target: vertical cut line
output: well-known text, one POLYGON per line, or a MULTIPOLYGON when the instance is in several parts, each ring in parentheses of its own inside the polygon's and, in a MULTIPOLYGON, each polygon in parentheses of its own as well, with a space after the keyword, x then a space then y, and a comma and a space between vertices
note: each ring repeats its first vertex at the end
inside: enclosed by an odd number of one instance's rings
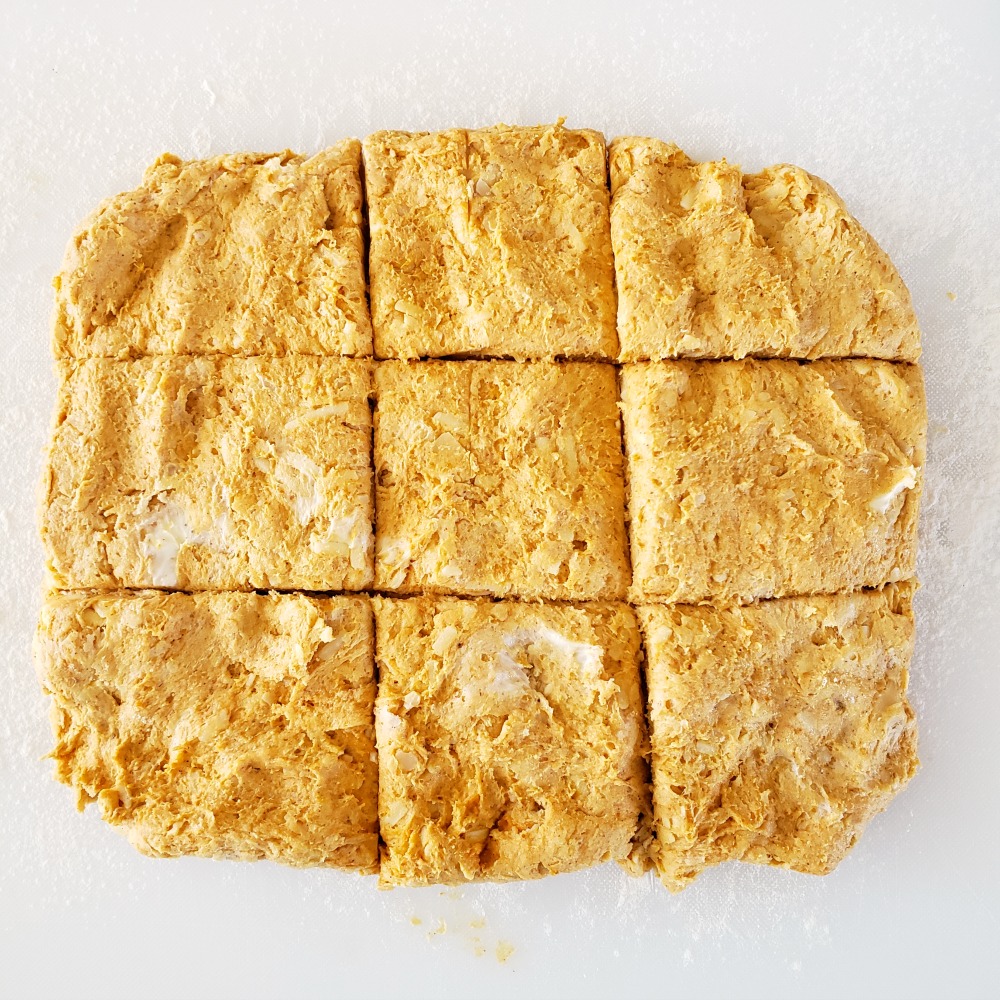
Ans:
POLYGON ((642 619, 634 603, 630 601, 628 605, 635 620, 639 641, 639 661, 637 665, 641 699, 642 723, 644 729, 646 753, 643 759, 647 795, 648 811, 639 815, 636 830, 632 841, 636 856, 636 862, 641 862, 645 870, 637 878, 655 869, 653 844, 656 840, 657 827, 655 813, 652 735, 652 716, 649 692, 648 671, 649 657, 646 642, 646 634, 642 619))
POLYGON ((365 304, 368 311, 372 342, 370 358, 375 359, 375 335, 373 311, 371 305, 370 278, 370 258, 371 228, 365 158, 363 141, 359 153, 359 182, 361 189, 361 227, 362 249, 362 268, 364 283, 365 304))
POLYGON ((371 363, 368 402, 370 417, 369 446, 369 462, 371 473, 370 497, 371 501, 372 574, 370 591, 374 591, 377 583, 377 576, 376 565, 378 546, 378 500, 377 477, 375 446, 375 434, 377 414, 377 369, 379 362, 373 359, 371 363))
POLYGON ((381 866, 386 849, 386 844, 382 835, 381 820, 381 757, 378 743, 377 720, 377 706, 381 688, 381 678, 379 666, 378 620, 372 595, 366 596, 372 620, 372 668, 375 692, 372 708, 372 728, 375 765, 376 813, 375 819, 377 842, 377 854, 374 874, 379 878, 381 866))
POLYGON ((613 357, 608 361, 617 366, 621 355, 621 334, 619 326, 619 292, 617 282, 617 263, 612 232, 612 219, 613 197, 610 172, 610 155, 608 141, 602 132, 602 137, 604 149, 604 175, 605 186, 608 196, 608 239, 611 252, 612 272, 612 292, 614 303, 614 316, 615 348, 613 357))
POLYGON ((626 425, 622 392, 622 382, 623 366, 617 362, 614 366, 615 373, 619 431, 619 442, 622 458, 622 470, 624 486, 623 497, 624 508, 623 512, 625 531, 626 553, 629 570, 629 577, 625 600, 631 605, 635 603, 632 599, 634 588, 634 580, 633 537, 631 515, 631 476, 626 434, 626 425))

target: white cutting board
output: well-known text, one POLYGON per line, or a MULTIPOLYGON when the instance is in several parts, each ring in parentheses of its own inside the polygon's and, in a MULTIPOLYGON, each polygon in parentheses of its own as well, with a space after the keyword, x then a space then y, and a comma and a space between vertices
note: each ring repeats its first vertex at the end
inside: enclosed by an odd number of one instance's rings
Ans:
POLYGON ((26 4, 0 15, 0 536, 0 995, 100 997, 449 996, 996 996, 999 989, 1000 729, 1000 315, 998 166, 1000 7, 995 3, 902 7, 625 2, 544 4, 519 7, 372 3, 358 14, 322 2, 227 10, 206 2, 113 6, 26 4), (165 149, 190 158, 240 149, 312 151, 337 139, 374 130, 551 121, 561 114, 573 125, 675 139, 694 157, 728 157, 753 170, 773 161, 794 161, 829 180, 897 263, 911 290, 923 325, 930 423, 912 694, 920 715, 922 771, 833 876, 824 879, 740 865, 713 870, 680 897, 610 867, 533 884, 379 893, 372 880, 268 865, 143 859, 93 814, 76 815, 70 791, 52 782, 46 712, 29 660, 29 640, 39 600, 42 555, 35 537, 34 497, 54 389, 47 349, 52 277, 74 225, 102 198, 136 184, 144 166, 165 149))

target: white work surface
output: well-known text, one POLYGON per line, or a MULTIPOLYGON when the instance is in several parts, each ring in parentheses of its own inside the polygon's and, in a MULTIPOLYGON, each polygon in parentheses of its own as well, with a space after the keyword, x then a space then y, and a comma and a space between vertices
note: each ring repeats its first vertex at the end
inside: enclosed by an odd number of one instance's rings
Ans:
POLYGON ((545 996, 983 997, 1000 995, 1000 600, 1000 237, 998 80, 1000 9, 995 3, 900 6, 612 3, 428 6, 375 2, 353 14, 332 3, 246 5, 221 13, 209 2, 93 7, 83 3, 6 5, 0 21, 0 477, 0 995, 12 997, 545 996), (697 158, 727 157, 753 170, 774 161, 793 161, 829 180, 895 261, 910 287, 922 325, 930 420, 912 695, 921 722, 921 772, 836 872, 825 879, 738 864, 711 870, 680 897, 610 867, 528 884, 377 892, 374 879, 271 865, 143 858, 51 778, 47 709, 33 673, 28 646, 40 598, 43 556, 36 538, 34 504, 55 385, 49 358, 50 283, 74 226, 104 197, 137 184, 144 166, 166 149, 187 158, 245 149, 310 151, 375 129, 550 122, 561 114, 572 125, 672 139, 697 158))

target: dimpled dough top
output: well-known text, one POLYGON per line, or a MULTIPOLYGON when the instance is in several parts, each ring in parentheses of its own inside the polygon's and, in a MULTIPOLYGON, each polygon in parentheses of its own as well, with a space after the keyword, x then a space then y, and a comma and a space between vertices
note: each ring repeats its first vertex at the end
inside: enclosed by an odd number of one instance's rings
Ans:
POLYGON ((36 638, 36 662, 44 689, 51 695, 57 777, 77 789, 80 805, 97 800, 104 818, 121 829, 142 853, 162 857, 190 854, 248 860, 266 858, 294 865, 328 865, 372 871, 378 863, 377 768, 374 759, 373 707, 375 692, 371 610, 365 598, 312 599, 301 595, 207 594, 194 595, 137 592, 99 595, 53 594, 46 599, 36 638))
POLYGON ((375 599, 377 654, 380 682, 376 711, 380 782, 379 809, 384 848, 381 870, 382 885, 442 883, 533 878, 629 857, 641 810, 648 809, 638 627, 632 611, 624 605, 550 606, 435 598, 375 599))
POLYGON ((377 503, 376 588, 404 593, 427 592, 581 600, 624 597, 629 580, 624 521, 624 484, 614 367, 597 363, 468 361, 464 362, 383 362, 376 368, 375 456, 377 503))
POLYGON ((371 233, 370 264, 371 297, 376 355, 381 358, 440 357, 450 355, 527 358, 562 357, 614 359, 617 349, 613 263, 610 240, 605 144, 600 133, 554 126, 531 128, 496 127, 474 131, 454 130, 436 133, 377 132, 363 142, 371 233))
POLYGON ((308 159, 291 154, 236 154, 186 163, 166 154, 149 168, 140 187, 105 201, 72 239, 56 287, 54 349, 57 357, 128 357, 157 354, 285 355, 290 354, 371 356, 372 339, 365 293, 360 144, 349 139, 308 159))
POLYGON ((925 451, 926 418, 921 371, 917 366, 876 361, 765 362, 745 360, 715 363, 670 361, 629 364, 622 371, 622 401, 629 466, 633 594, 639 600, 741 602, 786 595, 848 591, 909 578, 915 571, 918 505, 925 451))
POLYGON ((881 811, 916 771, 916 726, 906 692, 913 637, 910 583, 874 592, 768 601, 748 607, 640 606, 637 610, 645 634, 656 836, 651 852, 662 881, 673 890, 682 889, 706 867, 731 859, 774 864, 818 875, 830 872, 857 840, 869 818, 881 811))
POLYGON ((56 422, 43 489, 41 530, 55 584, 62 587, 161 587, 193 590, 267 588, 317 590, 363 589, 371 585, 373 573, 370 361, 303 357, 236 359, 190 357, 141 359, 126 362, 97 359, 64 364, 56 422))
POLYGON ((806 358, 862 356, 913 361, 920 355, 919 330, 908 290, 886 255, 853 217, 831 186, 795 166, 777 165, 749 177, 725 161, 695 163, 675 146, 657 140, 628 137, 614 140, 609 147, 612 194, 611 225, 618 285, 618 324, 622 361, 671 358, 777 357, 806 358))

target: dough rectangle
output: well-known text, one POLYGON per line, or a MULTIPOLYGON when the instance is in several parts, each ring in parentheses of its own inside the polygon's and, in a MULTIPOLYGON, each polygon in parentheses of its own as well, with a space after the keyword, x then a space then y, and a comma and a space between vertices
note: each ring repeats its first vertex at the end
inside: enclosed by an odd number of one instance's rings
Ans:
POLYGON ((375 598, 379 691, 375 709, 379 762, 379 813, 384 843, 380 882, 386 886, 533 878, 629 857, 641 814, 648 810, 638 628, 632 609, 620 604, 562 606, 425 597, 410 599, 375 598))
POLYGON ((79 807, 96 800, 104 819, 121 830, 141 852, 158 857, 189 855, 246 860, 269 859, 293 865, 327 865, 373 872, 378 865, 377 768, 374 757, 374 670, 372 613, 367 598, 286 595, 123 592, 99 594, 51 594, 45 602, 35 641, 36 663, 44 689, 51 696, 57 778, 77 789, 79 807))
POLYGON ((62 270, 56 281, 56 314, 53 345, 57 358, 128 357, 171 354, 371 356, 372 342, 364 269, 363 210, 359 141, 348 139, 309 158, 290 153, 268 154, 241 153, 188 163, 165 154, 147 170, 140 187, 107 200, 90 216, 70 242, 62 270))
POLYGON ((376 132, 363 141, 371 235, 370 282, 376 356, 380 358, 479 357, 613 359, 617 354, 613 262, 611 250, 605 143, 600 133, 552 126, 530 128, 505 126, 469 131, 458 129, 434 133, 376 132))
POLYGON ((624 520, 624 481, 615 369, 610 365, 583 362, 441 361, 409 362, 381 362, 376 369, 375 452, 377 504, 376 588, 401 593, 422 592, 583 600, 624 598, 629 579, 624 520))
POLYGON ((917 768, 915 719, 906 694, 913 643, 912 583, 843 595, 781 599, 740 607, 644 605, 636 609, 644 632, 652 761, 655 836, 651 853, 660 877, 673 890, 682 889, 705 868, 731 859, 771 864, 819 875, 830 872, 859 838, 866 823, 906 784, 917 768))
POLYGON ((622 369, 622 404, 628 460, 633 595, 637 600, 741 602, 788 595, 844 592, 910 578, 915 570, 918 507, 925 453, 926 419, 922 374, 917 366, 879 361, 842 360, 807 363, 744 360, 723 362, 662 361, 627 365, 622 369))
POLYGON ((804 358, 868 356, 882 359, 915 361, 920 355, 919 329, 908 290, 887 256, 847 209, 835 191, 822 180, 797 167, 781 163, 750 176, 724 160, 697 164, 672 144, 653 139, 622 137, 609 144, 612 196, 611 225, 618 289, 618 326, 621 361, 680 358, 773 357, 804 358))
POLYGON ((55 586, 66 588, 160 587, 185 590, 299 589, 320 591, 365 589, 373 580, 370 363, 360 360, 301 357, 240 359, 189 357, 119 361, 96 359, 64 364, 54 433, 43 488, 42 533, 55 586))

